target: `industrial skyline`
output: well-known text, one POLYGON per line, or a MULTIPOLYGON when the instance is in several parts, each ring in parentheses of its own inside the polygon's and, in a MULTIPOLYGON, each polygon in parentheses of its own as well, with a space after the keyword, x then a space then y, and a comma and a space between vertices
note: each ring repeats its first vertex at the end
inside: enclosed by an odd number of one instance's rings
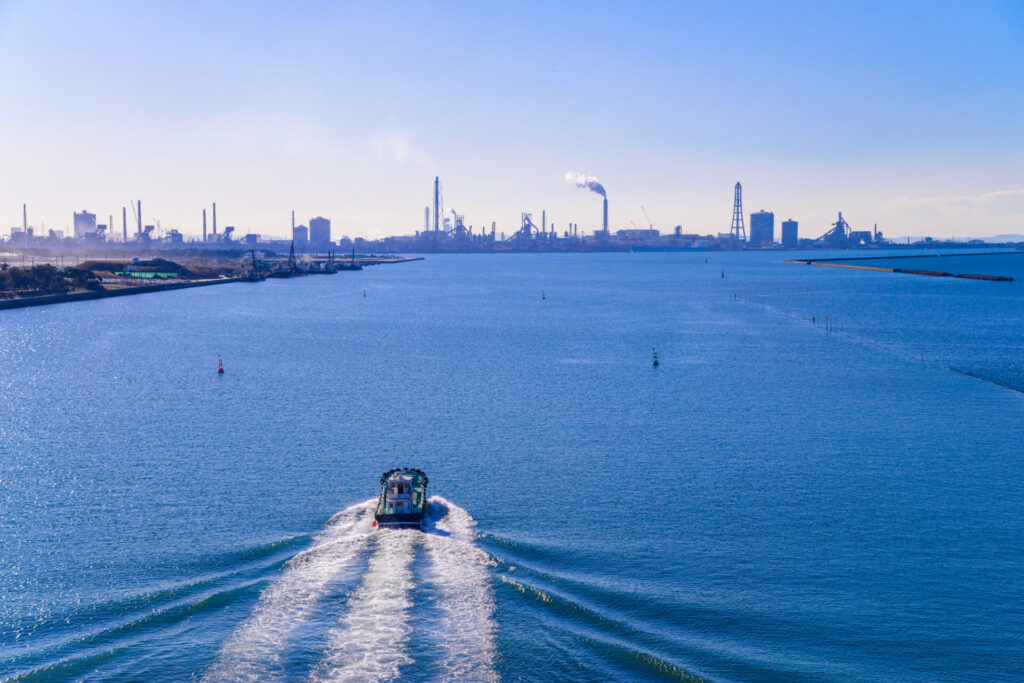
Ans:
POLYGON ((212 230, 207 231, 207 210, 203 208, 201 238, 170 227, 165 233, 157 225, 143 223, 142 200, 131 201, 135 229, 129 238, 126 207, 122 207, 122 231, 119 237, 110 214, 107 224, 98 224, 95 214, 85 210, 74 213, 74 232, 68 234, 29 223, 27 205, 22 205, 22 224, 11 228, 9 238, 0 242, 14 249, 38 249, 45 253, 137 249, 178 249, 184 247, 227 252, 243 249, 278 249, 287 247, 300 253, 331 254, 337 247, 392 252, 487 252, 659 250, 724 250, 792 248, 876 248, 896 245, 875 225, 869 230, 854 230, 838 211, 838 220, 819 236, 799 236, 799 222, 790 218, 783 222, 779 241, 775 239, 774 212, 759 211, 751 213, 749 239, 744 228, 742 185, 736 181, 730 231, 703 234, 684 231, 681 224, 666 232, 656 228, 643 206, 647 226, 612 229, 608 218, 608 191, 597 178, 569 171, 564 180, 601 197, 601 219, 598 228, 589 233, 573 221, 563 222, 560 228, 542 209, 539 226, 530 212, 521 212, 518 228, 498 231, 496 221, 476 227, 452 207, 445 208, 443 185, 439 176, 435 176, 432 185, 433 204, 425 207, 423 229, 377 238, 343 235, 336 242, 332 237, 331 220, 320 216, 310 218, 308 226, 296 223, 296 212, 292 209, 290 231, 284 238, 237 229, 231 224, 217 232, 217 204, 211 202, 212 230))
POLYGON ((984 236, 1021 231, 1024 212, 1024 97, 1024 9, 1016 2, 805 4, 655 4, 526 6, 306 4, 301 12, 271 5, 189 4, 162 7, 115 1, 94 6, 18 1, 0 3, 0 83, 17 104, 0 110, 0 213, 3 232, 15 225, 22 203, 28 203, 37 225, 72 230, 70 207, 87 207, 116 233, 116 209, 144 196, 148 216, 193 235, 202 231, 200 211, 214 196, 244 230, 286 238, 291 206, 303 206, 333 219, 333 232, 370 238, 411 232, 423 226, 423 177, 443 176, 454 192, 445 199, 476 225, 518 226, 522 212, 541 212, 591 233, 602 225, 587 196, 562 181, 566 169, 599 177, 613 191, 608 220, 611 230, 639 224, 703 234, 728 230, 722 208, 737 177, 748 190, 747 205, 798 217, 802 226, 827 226, 839 208, 894 235, 984 236), (81 37, 113 33, 116 40, 91 40, 83 50, 81 37), (433 39, 454 30, 471 41, 433 39))

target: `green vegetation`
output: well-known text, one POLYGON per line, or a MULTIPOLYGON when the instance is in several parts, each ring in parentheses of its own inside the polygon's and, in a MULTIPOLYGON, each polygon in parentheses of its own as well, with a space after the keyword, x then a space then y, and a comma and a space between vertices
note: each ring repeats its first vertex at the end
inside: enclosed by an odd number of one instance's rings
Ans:
POLYGON ((76 290, 103 291, 100 278, 93 272, 70 267, 61 269, 49 264, 43 264, 25 267, 10 267, 4 262, 0 267, 0 297, 9 298, 16 296, 31 296, 49 294, 61 294, 76 290))

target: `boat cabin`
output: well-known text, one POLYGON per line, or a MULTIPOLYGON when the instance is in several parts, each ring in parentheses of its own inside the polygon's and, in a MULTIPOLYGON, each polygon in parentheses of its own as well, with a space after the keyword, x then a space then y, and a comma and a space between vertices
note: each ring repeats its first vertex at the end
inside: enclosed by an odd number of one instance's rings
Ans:
POLYGON ((414 505, 413 498, 413 477, 401 474, 394 474, 387 481, 387 489, 385 499, 384 514, 400 514, 413 512, 414 505))
POLYGON ((396 528, 421 528, 426 508, 426 493, 427 477, 421 470, 410 468, 398 468, 386 472, 380 477, 381 494, 374 517, 376 526, 396 528))

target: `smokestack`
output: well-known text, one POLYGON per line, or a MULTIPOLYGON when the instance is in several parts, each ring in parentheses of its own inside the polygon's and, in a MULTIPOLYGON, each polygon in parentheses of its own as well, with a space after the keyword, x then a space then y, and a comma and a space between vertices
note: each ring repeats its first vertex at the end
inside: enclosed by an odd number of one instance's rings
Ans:
POLYGON ((23 231, 27 236, 27 205, 23 203, 23 231))
POLYGON ((293 209, 291 212, 291 227, 294 233, 295 227, 295 212, 293 209))
POLYGON ((138 209, 137 222, 138 220, 137 229, 137 234, 141 236, 142 228, 142 219, 141 200, 137 200, 138 205, 138 209))
POLYGON ((430 207, 426 205, 425 210, 425 215, 424 232, 428 232, 430 225, 430 207))
POLYGON ((440 230, 440 188, 439 177, 435 177, 434 194, 434 200, 433 204, 434 210, 434 231, 437 232, 440 230))
POLYGON ((608 232, 608 205, 607 198, 605 195, 603 202, 603 219, 602 228, 604 232, 608 232))
POLYGON ((127 224, 126 211, 126 207, 123 206, 122 209, 123 233, 123 241, 127 244, 127 224))
POLYGON ((206 210, 204 207, 203 212, 203 226, 202 241, 205 243, 207 239, 207 217, 206 210))
POLYGON ((212 233, 215 238, 217 234, 216 211, 216 204, 217 203, 213 202, 212 207, 212 233))
POLYGON ((546 210, 542 210, 542 233, 546 233, 547 232, 546 225, 546 210))

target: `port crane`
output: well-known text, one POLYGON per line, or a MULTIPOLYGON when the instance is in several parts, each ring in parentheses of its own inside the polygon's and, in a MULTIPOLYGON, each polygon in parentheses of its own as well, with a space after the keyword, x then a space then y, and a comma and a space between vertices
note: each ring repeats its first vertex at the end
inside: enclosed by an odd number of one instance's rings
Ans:
POLYGON ((648 229, 652 231, 654 230, 654 225, 646 211, 645 207, 642 204, 641 207, 648 224, 648 229))

